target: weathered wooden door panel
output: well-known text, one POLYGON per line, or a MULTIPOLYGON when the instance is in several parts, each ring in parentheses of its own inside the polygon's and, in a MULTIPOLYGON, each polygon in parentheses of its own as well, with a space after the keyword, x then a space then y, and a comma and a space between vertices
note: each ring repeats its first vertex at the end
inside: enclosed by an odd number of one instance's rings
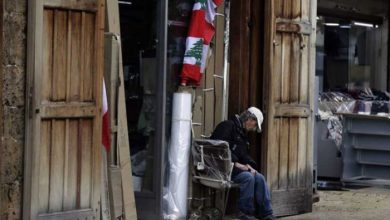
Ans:
POLYGON ((29 50, 28 63, 28 109, 26 137, 26 158, 25 181, 24 208, 23 219, 99 219, 100 188, 101 132, 101 104, 103 60, 104 0, 70 0, 66 1, 56 0, 34 0, 29 2, 28 46, 29 50))
POLYGON ((290 215, 310 211, 312 203, 312 139, 313 77, 314 79, 312 56, 314 56, 312 45, 316 17, 315 12, 316 1, 302 0, 268 0, 266 4, 266 14, 265 64, 266 80, 267 93, 266 113, 265 146, 267 146, 267 179, 272 190, 272 198, 275 211, 277 215, 290 215))
POLYGON ((91 182, 92 161, 91 152, 93 152, 92 141, 91 136, 93 132, 92 120, 82 119, 75 119, 71 120, 43 120, 41 124, 41 144, 40 148, 41 156, 39 176, 39 212, 43 213, 65 211, 72 210, 76 208, 81 209, 89 208, 92 187, 91 182))

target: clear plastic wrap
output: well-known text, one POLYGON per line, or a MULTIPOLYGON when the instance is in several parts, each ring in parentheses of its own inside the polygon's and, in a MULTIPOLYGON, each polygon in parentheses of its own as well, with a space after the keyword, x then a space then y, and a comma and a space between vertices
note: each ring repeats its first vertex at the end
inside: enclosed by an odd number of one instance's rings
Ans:
POLYGON ((336 146, 340 147, 342 142, 342 132, 343 128, 341 116, 336 113, 354 113, 355 109, 356 100, 351 97, 350 95, 339 92, 326 92, 321 94, 320 93, 318 114, 319 114, 321 120, 328 121, 327 127, 328 129, 327 133, 327 137, 335 142, 336 146))
POLYGON ((328 119, 326 118, 321 118, 323 117, 327 117, 331 116, 335 113, 352 113, 354 112, 356 100, 351 97, 350 95, 339 92, 326 92, 320 94, 319 104, 319 108, 321 119, 328 119))
POLYGON ((325 92, 320 94, 318 114, 321 120, 328 120, 328 131, 327 138, 334 140, 335 144, 339 147, 341 146, 343 125, 342 122, 342 115, 339 113, 349 113, 371 115, 389 116, 390 110, 390 102, 386 100, 388 96, 379 95, 383 93, 376 92, 376 96, 371 90, 354 91, 354 96, 357 100, 350 95, 345 93, 339 92, 325 92))
POLYGON ((328 138, 334 141, 336 146, 340 149, 340 147, 342 143, 342 134, 343 126, 342 122, 341 117, 337 116, 333 116, 328 119, 328 125, 327 123, 328 133, 328 138))
POLYGON ((390 101, 384 97, 383 93, 376 92, 374 96, 371 92, 364 91, 356 91, 354 95, 355 99, 350 95, 345 93, 337 92, 325 92, 320 94, 319 103, 319 114, 322 120, 327 119, 336 113, 351 113, 371 115, 379 115, 388 116, 390 112, 390 101))
POLYGON ((168 173, 166 174, 167 180, 166 186, 163 193, 164 205, 164 219, 187 219, 187 203, 188 181, 188 174, 190 165, 189 163, 191 143, 191 139, 192 97, 190 93, 174 93, 172 114, 171 137, 168 152, 168 173))
POLYGON ((194 179, 198 180, 202 184, 214 188, 220 189, 230 187, 232 181, 230 181, 233 165, 231 161, 231 154, 228 143, 224 141, 213 140, 205 139, 200 140, 195 140, 192 149, 193 163, 194 169, 194 179))

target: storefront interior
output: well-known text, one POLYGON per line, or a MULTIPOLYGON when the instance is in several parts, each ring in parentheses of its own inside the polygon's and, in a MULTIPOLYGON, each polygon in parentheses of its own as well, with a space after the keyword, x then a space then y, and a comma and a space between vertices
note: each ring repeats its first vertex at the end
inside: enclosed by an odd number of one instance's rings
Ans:
POLYGON ((390 113, 389 72, 388 66, 389 60, 389 46, 388 42, 389 28, 389 2, 380 0, 370 1, 346 1, 318 0, 316 55, 316 78, 318 97, 318 108, 315 126, 316 132, 317 173, 319 180, 333 180, 338 181, 343 178, 343 145, 345 141, 343 131, 343 114, 352 114, 372 116, 383 116, 387 117, 390 113))
POLYGON ((126 103, 129 137, 132 162, 132 168, 134 183, 134 191, 149 192, 153 192, 153 168, 154 142, 156 126, 156 43, 156 24, 155 20, 156 12, 156 4, 151 1, 129 1, 128 4, 124 3, 120 4, 120 12, 123 66, 125 83, 126 103))
POLYGON ((346 89, 351 90, 362 88, 370 88, 385 91, 387 90, 387 70, 386 66, 387 62, 387 39, 386 35, 388 27, 388 22, 384 23, 368 23, 334 17, 324 16, 318 16, 317 47, 317 75, 324 79, 321 90, 324 91, 334 91, 346 89))

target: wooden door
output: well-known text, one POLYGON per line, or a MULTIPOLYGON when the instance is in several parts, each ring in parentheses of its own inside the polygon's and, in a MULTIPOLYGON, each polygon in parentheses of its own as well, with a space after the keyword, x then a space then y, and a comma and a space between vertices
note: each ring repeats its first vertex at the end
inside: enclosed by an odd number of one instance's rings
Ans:
POLYGON ((99 219, 101 158, 101 108, 103 72, 104 0, 30 0, 28 6, 29 10, 28 25, 28 78, 27 87, 28 91, 26 125, 25 177, 24 208, 23 219, 99 219))
POLYGON ((289 215, 311 211, 312 205, 312 187, 313 129, 314 73, 316 5, 316 0, 267 0, 266 4, 265 27, 265 83, 266 90, 265 114, 266 118, 264 140, 263 146, 267 147, 265 154, 267 180, 272 190, 272 202, 277 215, 289 215))

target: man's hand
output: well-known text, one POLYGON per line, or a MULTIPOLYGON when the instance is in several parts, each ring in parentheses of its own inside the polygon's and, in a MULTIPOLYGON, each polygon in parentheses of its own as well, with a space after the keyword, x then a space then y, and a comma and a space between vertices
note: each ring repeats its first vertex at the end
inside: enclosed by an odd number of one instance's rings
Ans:
POLYGON ((236 167, 240 169, 245 171, 249 171, 248 167, 246 165, 236 162, 235 163, 235 167, 236 167))
POLYGON ((258 172, 248 164, 246 166, 248 171, 249 171, 254 175, 258 172))

